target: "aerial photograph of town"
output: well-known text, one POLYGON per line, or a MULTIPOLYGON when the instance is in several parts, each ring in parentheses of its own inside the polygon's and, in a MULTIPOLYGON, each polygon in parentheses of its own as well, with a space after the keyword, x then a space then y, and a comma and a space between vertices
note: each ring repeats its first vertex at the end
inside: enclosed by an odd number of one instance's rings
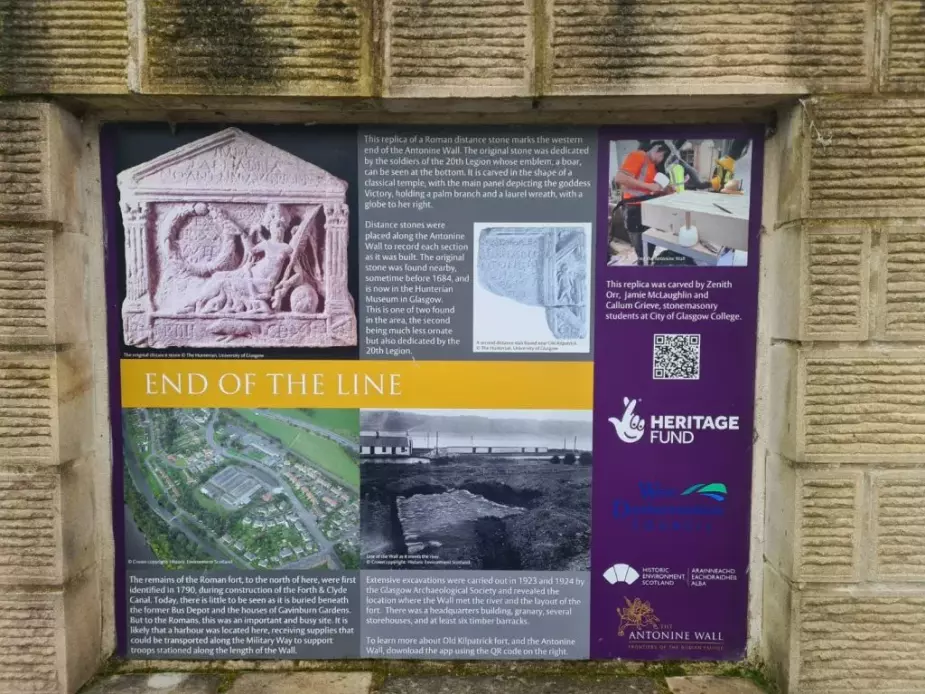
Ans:
POLYGON ((359 410, 323 409, 268 410, 234 409, 128 409, 123 411, 125 494, 126 555, 130 563, 154 564, 173 569, 216 566, 261 570, 286 569, 354 569, 359 567, 359 410))

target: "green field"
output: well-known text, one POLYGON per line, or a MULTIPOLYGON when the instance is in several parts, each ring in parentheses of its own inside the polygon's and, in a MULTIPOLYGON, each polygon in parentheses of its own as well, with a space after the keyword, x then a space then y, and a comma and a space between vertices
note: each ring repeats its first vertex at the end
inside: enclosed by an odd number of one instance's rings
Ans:
MULTIPOLYGON (((242 409, 234 409, 236 413, 270 436, 278 440, 289 449, 307 458, 342 480, 350 487, 355 490, 359 488, 359 466, 354 457, 337 443, 281 421, 255 414, 252 410, 242 409)), ((328 410, 330 411, 351 412, 350 410, 328 410)))
POLYGON ((359 421, 359 410, 353 409, 280 409, 279 413, 289 418, 300 420, 328 430, 352 441, 358 442, 360 426, 359 421))
POLYGON ((207 512, 214 514, 220 517, 224 517, 229 515, 230 511, 217 502, 202 494, 200 490, 196 488, 194 493, 194 497, 198 505, 207 512))

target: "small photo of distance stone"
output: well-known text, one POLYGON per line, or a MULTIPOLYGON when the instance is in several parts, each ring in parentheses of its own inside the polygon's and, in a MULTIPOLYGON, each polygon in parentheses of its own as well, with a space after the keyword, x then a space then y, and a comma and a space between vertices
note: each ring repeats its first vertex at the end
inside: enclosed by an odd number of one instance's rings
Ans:
POLYGON ((590 264, 591 224, 479 224, 475 225, 475 267, 473 307, 473 350, 478 353, 588 353, 590 349, 590 264))

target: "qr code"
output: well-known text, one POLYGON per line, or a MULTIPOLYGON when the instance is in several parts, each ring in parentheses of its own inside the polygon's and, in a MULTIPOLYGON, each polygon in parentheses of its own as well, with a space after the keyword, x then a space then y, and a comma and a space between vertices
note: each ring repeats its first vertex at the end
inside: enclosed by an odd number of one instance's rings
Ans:
POLYGON ((700 376, 700 352, 701 336, 697 334, 655 334, 654 339, 653 366, 653 379, 660 380, 698 380, 700 376))

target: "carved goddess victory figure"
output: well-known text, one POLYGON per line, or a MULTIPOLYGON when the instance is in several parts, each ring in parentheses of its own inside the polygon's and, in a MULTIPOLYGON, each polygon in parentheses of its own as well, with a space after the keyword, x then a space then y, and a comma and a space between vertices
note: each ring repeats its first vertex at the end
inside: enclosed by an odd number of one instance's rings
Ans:
POLYGON ((347 183, 319 167, 236 128, 227 128, 121 172, 118 176, 125 241, 126 294, 122 309, 125 344, 156 349, 175 347, 340 347, 357 345, 355 307, 348 286, 349 207, 347 203, 347 183))
POLYGON ((219 314, 274 314, 289 311, 297 313, 317 313, 322 310, 323 294, 322 272, 319 259, 322 241, 316 232, 321 211, 319 206, 300 223, 283 205, 269 204, 260 223, 244 228, 219 209, 210 209, 208 213, 222 230, 224 252, 205 269, 180 259, 172 240, 170 255, 192 273, 208 279, 195 296, 180 312, 200 315, 219 314))

